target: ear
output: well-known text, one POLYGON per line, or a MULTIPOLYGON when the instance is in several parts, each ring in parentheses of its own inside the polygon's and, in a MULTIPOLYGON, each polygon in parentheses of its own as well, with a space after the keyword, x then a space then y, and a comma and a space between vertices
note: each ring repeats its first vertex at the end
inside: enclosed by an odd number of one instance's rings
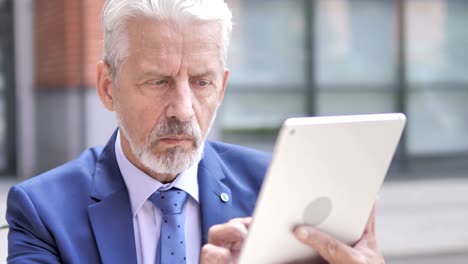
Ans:
POLYGON ((97 73, 96 90, 99 97, 104 106, 110 111, 114 111, 114 102, 115 90, 116 88, 113 81, 112 81, 110 69, 109 65, 102 61, 99 61, 97 65, 97 73))
POLYGON ((224 97, 227 86, 229 74, 229 70, 228 68, 224 68, 223 79, 222 88, 219 94, 218 103, 218 105, 221 105, 222 102, 224 97))

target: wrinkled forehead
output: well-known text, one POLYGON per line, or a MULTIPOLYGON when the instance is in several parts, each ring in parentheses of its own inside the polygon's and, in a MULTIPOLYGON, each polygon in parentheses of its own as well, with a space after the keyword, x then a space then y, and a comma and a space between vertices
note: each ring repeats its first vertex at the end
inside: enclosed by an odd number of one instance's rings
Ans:
POLYGON ((220 23, 215 21, 205 22, 176 22, 164 20, 159 20, 152 18, 140 18, 129 20, 127 27, 129 50, 129 54, 134 53, 147 52, 165 54, 183 53, 187 54, 212 53, 213 55, 217 54, 221 57, 222 39, 222 29, 220 23))

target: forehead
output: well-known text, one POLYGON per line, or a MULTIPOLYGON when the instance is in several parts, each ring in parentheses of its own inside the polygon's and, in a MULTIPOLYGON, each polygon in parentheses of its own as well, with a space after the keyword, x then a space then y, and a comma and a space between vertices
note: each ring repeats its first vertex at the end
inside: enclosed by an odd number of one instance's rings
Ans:
POLYGON ((221 50, 221 27, 219 23, 215 22, 198 22, 194 23, 182 22, 178 23, 147 18, 130 19, 127 28, 129 47, 128 55, 138 55, 151 56, 151 54, 158 56, 164 56, 182 54, 190 56, 196 56, 197 54, 210 53, 220 54, 221 50))

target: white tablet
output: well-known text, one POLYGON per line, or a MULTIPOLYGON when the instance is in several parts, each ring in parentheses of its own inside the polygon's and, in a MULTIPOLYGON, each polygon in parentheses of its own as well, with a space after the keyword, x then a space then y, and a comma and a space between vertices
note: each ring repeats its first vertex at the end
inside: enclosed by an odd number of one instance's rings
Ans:
POLYGON ((357 242, 362 235, 370 213, 390 164, 405 125, 406 117, 402 114, 388 114, 295 118, 286 120, 281 129, 274 150, 273 158, 261 190, 253 216, 253 220, 240 255, 240 264, 261 263, 281 263, 315 257, 316 252, 296 240, 292 232, 293 228, 299 224, 310 224, 344 242, 350 244, 357 242))

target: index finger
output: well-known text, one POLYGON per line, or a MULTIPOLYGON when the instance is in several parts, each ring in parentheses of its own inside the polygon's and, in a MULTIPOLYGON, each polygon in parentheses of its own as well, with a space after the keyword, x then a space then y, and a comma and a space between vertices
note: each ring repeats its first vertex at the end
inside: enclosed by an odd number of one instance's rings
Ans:
POLYGON ((250 225, 252 220, 252 217, 244 217, 242 218, 234 218, 229 221, 230 222, 237 222, 242 224, 247 227, 248 229, 250 225))
POLYGON ((210 228, 208 232, 208 243, 219 246, 224 247, 230 248, 234 245, 241 245, 245 238, 247 234, 247 227, 243 223, 235 221, 231 221, 224 224, 215 225, 210 228))

